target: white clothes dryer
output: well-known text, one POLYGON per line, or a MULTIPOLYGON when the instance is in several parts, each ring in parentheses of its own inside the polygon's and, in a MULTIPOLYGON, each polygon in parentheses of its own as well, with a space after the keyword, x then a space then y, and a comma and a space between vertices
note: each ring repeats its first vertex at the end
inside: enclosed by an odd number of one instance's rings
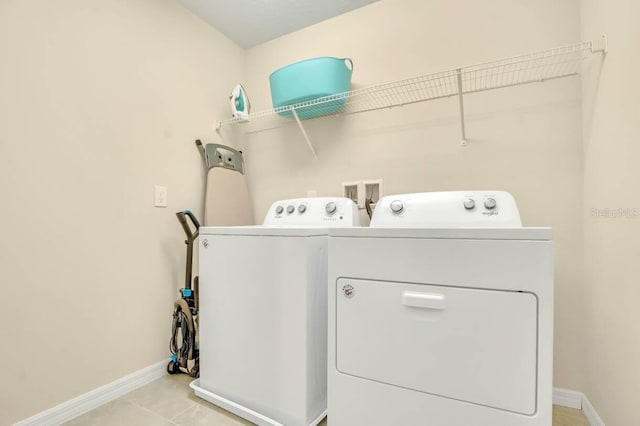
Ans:
POLYGON ((327 329, 327 236, 329 227, 350 227, 359 225, 357 206, 348 198, 308 198, 279 201, 273 204, 266 215, 263 226, 233 227, 201 227, 199 252, 200 302, 200 378, 192 383, 196 395, 259 425, 309 426, 318 424, 326 415, 327 329))
POLYGON ((553 298, 553 248, 551 228, 522 228, 516 202, 509 193, 497 191, 461 191, 401 195, 382 198, 376 207, 370 228, 332 229, 329 233, 329 275, 328 410, 331 426, 389 426, 552 426, 553 298))

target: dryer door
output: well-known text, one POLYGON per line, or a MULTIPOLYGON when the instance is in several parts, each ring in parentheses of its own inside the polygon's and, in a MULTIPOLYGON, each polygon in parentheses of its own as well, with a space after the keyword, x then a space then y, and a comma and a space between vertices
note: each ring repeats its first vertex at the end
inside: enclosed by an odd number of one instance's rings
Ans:
POLYGON ((336 282, 336 366, 341 373, 413 390, 529 415, 534 414, 536 410, 537 338, 537 297, 531 293, 348 279, 341 278, 336 282))

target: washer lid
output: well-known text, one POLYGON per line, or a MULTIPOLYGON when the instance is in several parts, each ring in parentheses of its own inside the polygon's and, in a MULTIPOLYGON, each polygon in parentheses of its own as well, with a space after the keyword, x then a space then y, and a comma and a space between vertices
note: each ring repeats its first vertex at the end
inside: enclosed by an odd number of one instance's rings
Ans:
POLYGON ((284 236, 297 237, 324 236, 328 236, 328 228, 312 227, 287 227, 265 226, 240 226, 236 227, 201 227, 199 230, 200 235, 209 235, 264 236, 284 236))

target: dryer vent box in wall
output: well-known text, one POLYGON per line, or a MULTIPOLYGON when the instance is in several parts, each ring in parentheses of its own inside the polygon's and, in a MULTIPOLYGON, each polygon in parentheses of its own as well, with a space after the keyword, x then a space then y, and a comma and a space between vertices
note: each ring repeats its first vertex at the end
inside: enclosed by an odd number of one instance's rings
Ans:
POLYGON ((363 181, 364 191, 364 198, 370 200, 372 205, 376 205, 383 196, 383 179, 376 179, 378 180, 363 181))
POLYGON ((372 179, 374 180, 369 180, 350 182, 342 182, 342 195, 345 197, 350 199, 361 209, 365 208, 365 202, 368 198, 373 206, 383 197, 383 179, 372 179))
POLYGON ((360 182, 349 182, 345 183, 342 183, 342 195, 346 198, 350 199, 360 208, 362 208, 364 204, 363 191, 359 188, 362 186, 360 182))

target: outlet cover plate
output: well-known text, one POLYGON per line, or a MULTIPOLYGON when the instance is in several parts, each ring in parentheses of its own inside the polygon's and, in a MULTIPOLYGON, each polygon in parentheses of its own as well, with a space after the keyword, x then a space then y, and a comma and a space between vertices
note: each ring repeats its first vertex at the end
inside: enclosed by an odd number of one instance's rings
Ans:
POLYGON ((155 188, 154 206, 157 207, 167 207, 167 187, 163 186, 156 185, 155 188))

